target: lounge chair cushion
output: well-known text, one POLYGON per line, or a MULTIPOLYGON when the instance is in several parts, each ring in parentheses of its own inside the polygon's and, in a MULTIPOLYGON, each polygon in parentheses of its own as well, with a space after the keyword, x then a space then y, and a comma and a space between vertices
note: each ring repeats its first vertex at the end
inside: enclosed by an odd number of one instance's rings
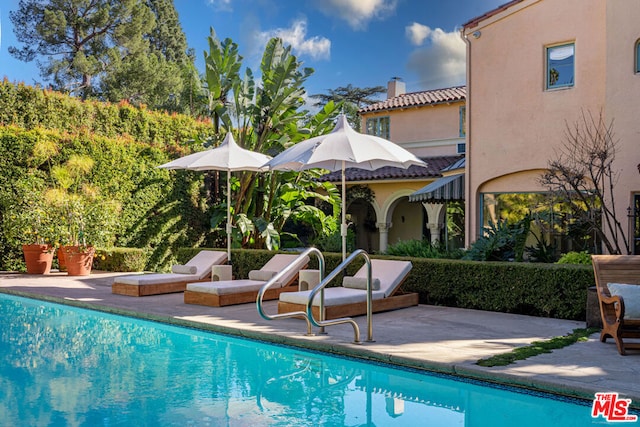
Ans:
MULTIPOLYGON (((367 290, 367 277, 361 277, 345 276, 342 283, 343 287, 348 288, 356 289, 367 290)), ((371 287, 372 285, 372 290, 380 290, 380 280, 377 278, 372 278, 371 287)))
POLYGON ((640 285, 615 283, 608 283, 607 286, 612 296, 619 296, 623 298, 625 310, 624 319, 640 319, 640 285))
MULTIPOLYGON (((347 304, 366 302, 367 292, 360 289, 347 288, 342 287, 325 288, 325 307, 347 304)), ((280 301, 289 303, 306 305, 309 298, 310 291, 299 291, 297 292, 288 292, 282 293, 279 297, 280 301)), ((380 291, 374 291, 372 294, 372 299, 376 300, 385 298, 384 292, 380 291)), ((320 294, 315 296, 313 304, 315 306, 319 305, 320 294)))
POLYGON ((190 280, 197 280, 199 279, 197 275, 193 275, 170 273, 152 273, 150 274, 142 274, 122 276, 117 277, 114 279, 114 283, 119 283, 129 285, 135 285, 139 286, 165 284, 178 282, 182 282, 190 280))
POLYGON ((269 280, 278 273, 276 271, 258 270, 253 270, 251 271, 250 271, 248 276, 250 280, 262 281, 265 282, 269 280))
MULTIPOLYGON (((405 279, 412 267, 412 263, 408 261, 373 259, 371 259, 373 276, 380 280, 380 290, 384 292, 385 297, 391 296, 396 290, 399 284, 405 279)), ((367 273, 366 264, 355 273, 354 277, 366 277, 367 273)))
POLYGON ((179 274, 188 274, 192 275, 197 273, 197 267, 194 265, 173 265, 172 268, 172 273, 179 274))
POLYGON ((144 285, 154 285, 188 281, 193 280, 193 281, 202 280, 210 274, 212 265, 225 262, 227 258, 226 252, 220 251, 201 251, 184 265, 190 268, 192 266, 196 267, 196 274, 161 273, 141 274, 137 274, 115 277, 114 283, 143 286, 144 285))
POLYGON ((265 282, 261 281, 244 279, 225 281, 213 282, 200 282, 187 284, 186 289, 189 291, 214 294, 219 295, 227 295, 246 292, 258 292, 265 282))

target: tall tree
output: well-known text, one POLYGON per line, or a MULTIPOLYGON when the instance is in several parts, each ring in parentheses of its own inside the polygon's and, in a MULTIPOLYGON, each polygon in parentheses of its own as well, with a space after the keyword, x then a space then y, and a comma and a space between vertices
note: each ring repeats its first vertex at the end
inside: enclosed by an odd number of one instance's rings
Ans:
POLYGON ((352 127, 359 131, 360 129, 360 121, 358 118, 358 110, 363 107, 380 101, 374 98, 374 96, 383 93, 387 90, 382 86, 359 88, 349 84, 347 86, 330 89, 328 93, 311 95, 310 98, 317 100, 314 106, 321 106, 326 104, 331 101, 340 105, 344 112, 347 116, 352 127))
MULTIPOLYGON (((211 114, 221 131, 232 132, 239 145, 248 149, 273 155, 283 150, 287 146, 303 139, 302 126, 306 116, 302 108, 304 104, 304 83, 314 70, 302 67, 302 63, 291 53, 291 47, 284 45, 281 39, 271 39, 266 45, 260 65, 260 80, 255 79, 252 70, 247 67, 242 74, 242 57, 238 55, 237 45, 229 38, 220 43, 212 30, 209 40, 209 52, 205 54, 206 78, 211 114)), ((310 199, 324 200, 337 205, 333 185, 325 186, 325 196, 315 191, 320 184, 310 178, 311 173, 299 173, 284 181, 274 173, 269 175, 246 172, 237 176, 235 198, 232 205, 236 224, 242 233, 245 242, 253 241, 255 246, 279 247, 279 233, 287 219, 299 215, 305 215, 308 222, 314 215, 319 224, 322 219, 321 211, 305 204, 310 199)), ((310 122, 306 134, 329 130, 337 113, 332 102, 310 122)))
POLYGON ((189 112, 190 107, 182 91, 193 88, 193 55, 189 56, 187 44, 172 0, 21 0, 17 11, 9 13, 18 41, 24 44, 22 48, 10 47, 10 53, 20 60, 28 61, 37 60, 43 77, 51 82, 54 88, 85 98, 92 97, 112 101, 126 100, 134 104, 147 104, 153 108, 189 112))
POLYGON ((9 52, 17 59, 28 62, 36 59, 43 78, 51 81, 55 89, 86 97, 94 94, 96 87, 94 79, 104 73, 106 64, 110 64, 111 58, 119 56, 118 50, 137 50, 144 32, 149 32, 155 24, 153 14, 147 5, 140 0, 95 0, 88 2, 84 0, 21 0, 16 11, 10 12, 10 16, 18 42, 22 43, 22 49, 10 45, 9 52))

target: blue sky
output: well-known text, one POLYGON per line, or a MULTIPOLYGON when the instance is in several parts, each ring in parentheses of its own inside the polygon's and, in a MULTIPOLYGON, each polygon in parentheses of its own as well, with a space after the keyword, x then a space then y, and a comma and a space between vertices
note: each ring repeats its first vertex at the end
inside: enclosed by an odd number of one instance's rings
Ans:
MULTIPOLYGON (((448 87, 465 83, 465 46, 459 35, 459 27, 469 20, 505 3, 505 0, 202 0, 174 0, 188 43, 197 53, 197 68, 203 72, 203 53, 206 49, 210 26, 220 39, 231 38, 237 43, 244 58, 243 65, 258 73, 261 56, 266 40, 273 36, 282 37, 306 67, 311 67, 316 71, 307 81, 306 87, 308 94, 325 93, 330 89, 351 84, 358 87, 385 86, 391 77, 401 77, 406 83, 408 92, 448 87)), ((18 0, 0 0, 0 77, 6 77, 11 81, 23 81, 29 84, 42 81, 35 63, 23 63, 10 56, 6 48, 16 43, 8 12, 17 9, 18 0)))

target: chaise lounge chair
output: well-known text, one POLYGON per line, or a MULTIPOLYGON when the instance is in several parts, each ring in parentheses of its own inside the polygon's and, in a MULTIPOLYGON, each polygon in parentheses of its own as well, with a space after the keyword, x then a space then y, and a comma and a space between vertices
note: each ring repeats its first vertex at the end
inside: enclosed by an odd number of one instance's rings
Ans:
POLYGON ((600 335, 600 342, 606 342, 607 337, 612 337, 615 341, 619 353, 624 356, 627 349, 640 350, 640 342, 625 342, 627 338, 640 338, 640 255, 592 255, 592 262, 594 270, 596 286, 603 326, 600 335))
POLYGON ((183 292, 186 288, 187 283, 199 281, 210 281, 212 266, 222 264, 227 261, 227 256, 226 252, 220 251, 201 251, 184 265, 176 265, 172 267, 172 273, 159 273, 128 275, 116 277, 112 285, 112 293, 136 297, 170 293, 179 292, 183 292))
POLYGON ((309 262, 309 258, 305 256, 301 258, 295 254, 275 254, 261 269, 250 271, 248 279, 192 283, 188 283, 184 295, 184 302, 188 304, 194 304, 218 307, 230 305, 254 302, 261 287, 276 274, 293 263, 293 268, 279 282, 280 286, 275 286, 266 293, 264 299, 276 299, 282 293, 297 291, 296 281, 300 270, 305 269, 309 262))
MULTIPOLYGON (((378 312, 418 305, 419 297, 417 293, 400 293, 399 288, 408 275, 412 267, 411 261, 404 261, 371 259, 373 289, 372 294, 373 303, 372 312, 378 312)), ((346 276, 343 280, 343 285, 338 287, 327 287, 324 291, 325 320, 345 317, 351 317, 366 314, 367 308, 366 302, 367 298, 366 283, 367 270, 365 265, 352 277, 346 276)), ((303 290, 279 295, 278 313, 305 312, 311 290, 303 290)), ((313 313, 315 318, 319 319, 319 294, 314 298, 313 313)))

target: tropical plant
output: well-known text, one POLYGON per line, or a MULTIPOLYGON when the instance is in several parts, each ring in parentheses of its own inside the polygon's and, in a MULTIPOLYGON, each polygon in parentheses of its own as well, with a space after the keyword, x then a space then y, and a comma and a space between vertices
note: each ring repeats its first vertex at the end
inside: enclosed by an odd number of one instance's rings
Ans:
MULTIPOLYGON (((302 128, 306 115, 301 109, 304 104, 304 83, 312 72, 311 68, 301 68, 301 63, 291 52, 291 47, 283 44, 282 40, 275 38, 267 42, 260 66, 261 82, 257 82, 250 68, 246 68, 241 77, 242 58, 238 53, 238 46, 230 38, 220 42, 212 29, 209 38, 209 52, 205 53, 206 79, 210 113, 216 129, 234 133, 238 145, 250 150, 275 155, 305 136, 328 132, 333 123, 332 119, 337 115, 336 107, 332 102, 307 121, 306 127, 302 128)), ((275 248, 280 246, 280 234, 287 220, 305 220, 312 224, 315 230, 321 230, 325 223, 321 210, 314 208, 311 199, 326 201, 335 206, 340 205, 334 185, 318 183, 318 172, 311 171, 286 175, 278 173, 260 174, 252 172, 244 172, 237 174, 232 203, 234 218, 243 246, 275 248)), ((211 202, 217 205, 215 211, 220 211, 224 203, 222 193, 213 189, 211 202)), ((211 219, 214 226, 220 222, 219 214, 211 219)), ((216 140, 211 139, 208 144, 216 144, 216 140)))
POLYGON ((495 223, 489 220, 489 226, 484 228, 484 234, 474 242, 464 255, 463 259, 481 261, 506 261, 511 260, 522 261, 524 250, 524 244, 529 233, 531 220, 529 216, 524 219, 511 224, 504 220, 500 220, 495 223))

